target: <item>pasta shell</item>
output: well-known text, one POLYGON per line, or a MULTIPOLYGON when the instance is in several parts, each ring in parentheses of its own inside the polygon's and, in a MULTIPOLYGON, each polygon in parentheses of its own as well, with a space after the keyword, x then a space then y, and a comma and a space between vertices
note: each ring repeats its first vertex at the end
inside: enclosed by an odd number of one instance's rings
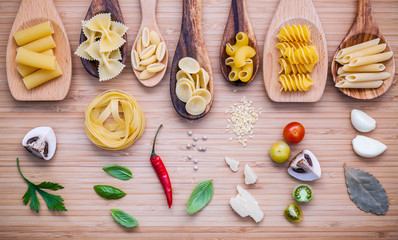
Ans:
POLYGON ((140 37, 137 42, 136 46, 136 50, 139 55, 142 51, 142 37, 140 37))
POLYGON ((207 85, 206 78, 206 73, 205 73, 206 71, 202 68, 201 68, 198 73, 199 81, 200 88, 206 89, 207 85))
POLYGON ((159 35, 156 31, 151 31, 149 35, 150 41, 151 44, 158 45, 161 41, 159 35))
POLYGON ((146 59, 139 62, 139 65, 147 66, 156 62, 156 58, 153 54, 151 57, 146 59))
MULTIPOLYGON (((151 45, 147 47, 139 54, 140 59, 144 60, 145 59, 149 58, 154 55, 154 54, 156 50, 156 45, 151 45)), ((156 58, 155 56, 155 60, 156 62, 156 58)))
POLYGON ((186 111, 191 115, 198 115, 204 112, 206 108, 206 102, 204 98, 200 96, 194 96, 190 98, 186 104, 186 111))
POLYGON ((193 74, 197 73, 200 69, 200 65, 199 64, 194 58, 189 57, 185 57, 180 60, 179 59, 178 65, 181 70, 183 70, 188 73, 193 74))
POLYGON ((146 26, 143 30, 142 35, 142 44, 144 48, 148 47, 150 43, 149 29, 146 26))
POLYGON ((156 74, 154 73, 152 73, 145 69, 145 70, 142 71, 139 77, 140 80, 146 80, 150 78, 156 74))
POLYGON ((192 94, 192 90, 190 84, 186 82, 180 82, 176 87, 176 94, 179 100, 183 101, 181 102, 186 102, 191 98, 192 94))
POLYGON ((166 46, 164 42, 160 42, 157 46, 156 53, 156 57, 158 61, 162 61, 165 55, 166 51, 166 46))
POLYGON ((147 66, 147 70, 150 72, 155 73, 162 71, 165 67, 165 65, 161 63, 153 63, 147 66))
POLYGON ((136 71, 142 72, 142 71, 146 70, 146 66, 143 66, 139 65, 137 69, 136 67, 136 71))
POLYGON ((180 70, 179 70, 176 75, 176 79, 177 81, 182 78, 188 78, 190 80, 194 83, 194 81, 191 75, 191 74, 184 72, 186 71, 180 70))
POLYGON ((207 89, 207 86, 209 82, 210 79, 209 74, 205 69, 203 69, 205 78, 205 84, 207 89))
POLYGON ((206 89, 195 89, 197 90, 193 91, 192 96, 200 96, 204 98, 206 102, 206 105, 210 103, 211 99, 211 93, 206 89))
POLYGON ((131 55, 132 68, 133 67, 136 71, 139 67, 139 64, 140 60, 137 52, 134 48, 133 51, 131 55))
POLYGON ((195 91, 195 87, 193 82, 188 79, 184 78, 181 79, 177 81, 177 85, 183 82, 185 82, 189 84, 191 88, 192 92, 195 91))

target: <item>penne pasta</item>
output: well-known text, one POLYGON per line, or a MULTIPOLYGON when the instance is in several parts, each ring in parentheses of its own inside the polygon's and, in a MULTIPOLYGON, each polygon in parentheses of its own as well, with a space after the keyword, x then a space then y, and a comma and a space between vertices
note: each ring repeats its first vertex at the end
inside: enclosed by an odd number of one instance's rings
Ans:
POLYGON ((39 53, 49 49, 55 48, 56 46, 55 42, 51 35, 43 38, 38 39, 23 46, 26 49, 39 53))
POLYGON ((336 59, 340 59, 347 55, 348 54, 355 52, 374 46, 378 45, 380 41, 380 38, 378 38, 365 42, 351 46, 340 50, 336 56, 336 59))
POLYGON ((335 87, 340 88, 379 88, 383 83, 383 81, 376 81, 362 82, 358 82, 354 83, 346 81, 347 80, 343 80, 336 83, 335 87))
POLYGON ((21 46, 36 40, 50 35, 54 33, 54 29, 50 21, 47 21, 19 31, 14 34, 14 38, 19 47, 20 46, 21 46))
POLYGON ((23 78, 23 81, 27 89, 31 89, 40 85, 46 82, 62 75, 62 71, 59 66, 58 63, 54 63, 56 64, 56 69, 54 70, 49 70, 41 69, 23 78))
POLYGON ((368 48, 355 52, 348 54, 342 58, 342 62, 346 64, 347 63, 348 63, 353 59, 358 58, 356 57, 368 56, 380 53, 384 51, 386 47, 386 44, 381 44, 368 48))
MULTIPOLYGON (((18 64, 16 68, 17 68, 17 70, 23 78, 30 74, 40 69, 37 69, 39 68, 29 66, 22 64, 18 64)), ((48 55, 53 56, 53 52, 52 49, 49 49, 40 53, 48 55)))
POLYGON ((393 56, 393 52, 391 51, 389 52, 380 53, 378 54, 369 56, 359 57, 352 60, 348 65, 348 66, 353 67, 366 65, 381 62, 383 62, 389 59, 393 56))
POLYGON ((379 73, 353 73, 345 76, 346 81, 351 82, 360 82, 375 81, 384 80, 390 77, 391 75, 390 73, 386 72, 383 72, 379 73))
MULTIPOLYGON (((343 65, 345 66, 339 68, 339 71, 341 68, 343 72, 380 72, 385 70, 385 65, 380 63, 374 63, 376 64, 362 65, 364 66, 355 67, 351 67, 347 65, 343 65)), ((342 74, 340 73, 338 72, 338 74, 342 74)))
POLYGON ((34 52, 23 47, 20 47, 17 51, 16 62, 22 64, 33 67, 40 68, 48 70, 55 70, 56 68, 56 61, 55 56, 52 56, 44 54, 34 52))

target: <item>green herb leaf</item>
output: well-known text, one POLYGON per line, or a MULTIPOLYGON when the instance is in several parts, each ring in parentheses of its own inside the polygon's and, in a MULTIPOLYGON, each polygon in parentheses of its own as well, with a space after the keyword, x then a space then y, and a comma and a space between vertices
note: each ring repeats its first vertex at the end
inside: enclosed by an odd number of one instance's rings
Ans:
POLYGON ((62 197, 58 195, 54 195, 46 192, 41 189, 49 189, 54 190, 63 189, 63 187, 57 183, 43 182, 38 185, 36 185, 25 178, 20 169, 19 163, 19 159, 17 157, 17 167, 19 172, 21 176, 28 185, 28 189, 22 198, 25 205, 26 205, 30 202, 30 208, 39 213, 40 203, 37 197, 36 190, 40 194, 50 210, 53 211, 57 210, 60 211, 67 211, 64 205, 62 197))
POLYGON ((111 209, 111 213, 113 217, 117 222, 123 226, 130 228, 138 226, 139 224, 136 219, 127 213, 119 209, 111 209))
POLYGON ((198 184, 194 189, 188 201, 186 211, 189 214, 193 214, 199 211, 203 208, 209 203, 212 198, 214 191, 213 185, 212 182, 214 180, 205 180, 198 184))
POLYGON ((362 170, 353 168, 346 168, 346 164, 344 164, 345 172, 346 183, 348 192, 351 199, 361 210, 366 212, 370 212, 377 215, 383 215, 387 212, 389 207, 387 194, 384 188, 374 176, 362 170))
POLYGON ((111 164, 104 166, 102 169, 110 175, 116 178, 121 180, 126 181, 132 178, 132 172, 127 168, 120 165, 112 164, 111 164))
POLYGON ((109 199, 118 199, 123 197, 127 194, 126 193, 119 189, 108 185, 98 185, 94 186, 94 188, 95 192, 102 197, 109 199))

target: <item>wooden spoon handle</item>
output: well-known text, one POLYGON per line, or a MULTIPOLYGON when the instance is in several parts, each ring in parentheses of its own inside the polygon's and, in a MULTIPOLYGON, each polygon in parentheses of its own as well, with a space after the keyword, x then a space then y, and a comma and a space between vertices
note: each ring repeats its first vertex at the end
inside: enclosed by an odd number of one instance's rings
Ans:
POLYGON ((242 31, 246 32, 248 30, 246 29, 240 29, 246 27, 245 20, 248 16, 246 6, 246 0, 232 0, 231 5, 231 10, 230 14, 232 14, 234 22, 234 28, 235 32, 239 32, 242 31))
POLYGON ((142 15, 142 23, 146 22, 151 23, 154 21, 156 22, 156 18, 155 16, 157 0, 140 0, 141 9, 142 15))
POLYGON ((112 20, 122 21, 123 23, 123 18, 121 12, 120 6, 118 0, 92 0, 92 1, 86 16, 86 21, 87 19, 88 21, 87 16, 91 16, 89 18, 99 13, 107 12, 112 14, 112 20))
POLYGON ((357 21, 359 21, 363 23, 372 21, 373 22, 374 20, 371 8, 371 5, 370 0, 358 0, 358 10, 357 21))
POLYGON ((191 36, 201 36, 202 34, 202 5, 201 0, 183 0, 183 11, 182 32, 191 36))

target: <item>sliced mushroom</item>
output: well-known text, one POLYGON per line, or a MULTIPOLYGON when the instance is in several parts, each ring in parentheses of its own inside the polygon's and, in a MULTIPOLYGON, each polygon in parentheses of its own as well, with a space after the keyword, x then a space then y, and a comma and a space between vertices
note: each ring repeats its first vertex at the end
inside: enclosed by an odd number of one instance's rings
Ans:
POLYGON ((37 127, 28 132, 23 139, 22 144, 27 150, 36 156, 44 159, 45 160, 50 160, 53 156, 55 152, 56 148, 56 137, 54 132, 51 127, 37 127))
POLYGON ((308 150, 304 150, 296 155, 291 161, 288 168, 288 173, 293 177, 302 181, 312 181, 320 178, 321 176, 321 168, 319 162, 315 156, 312 152, 308 150))

